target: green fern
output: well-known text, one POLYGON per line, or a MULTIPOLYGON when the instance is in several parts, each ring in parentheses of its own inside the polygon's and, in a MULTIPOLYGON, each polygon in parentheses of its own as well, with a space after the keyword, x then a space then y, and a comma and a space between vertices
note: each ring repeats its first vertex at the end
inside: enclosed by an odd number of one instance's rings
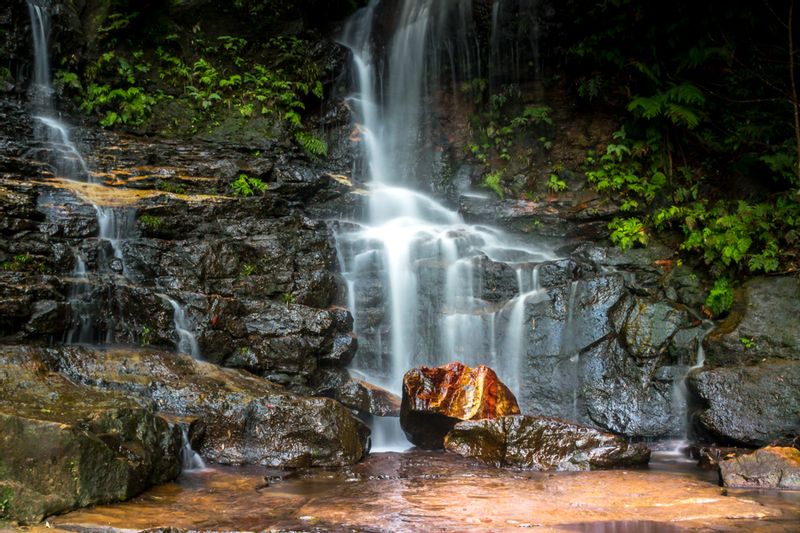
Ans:
POLYGON ((309 154, 317 157, 326 158, 328 154, 328 145, 326 141, 304 131, 299 131, 295 133, 295 139, 302 148, 309 154))

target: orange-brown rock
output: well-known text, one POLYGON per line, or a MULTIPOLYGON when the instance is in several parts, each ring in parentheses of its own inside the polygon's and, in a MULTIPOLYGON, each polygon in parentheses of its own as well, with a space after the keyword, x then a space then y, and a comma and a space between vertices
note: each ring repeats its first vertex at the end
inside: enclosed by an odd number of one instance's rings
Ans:
POLYGON ((444 437, 458 421, 489 419, 521 413, 514 394, 500 380, 492 368, 482 365, 471 369, 458 361, 439 367, 421 367, 410 370, 404 377, 400 421, 407 438, 414 444, 422 448, 437 449, 442 448, 444 437))

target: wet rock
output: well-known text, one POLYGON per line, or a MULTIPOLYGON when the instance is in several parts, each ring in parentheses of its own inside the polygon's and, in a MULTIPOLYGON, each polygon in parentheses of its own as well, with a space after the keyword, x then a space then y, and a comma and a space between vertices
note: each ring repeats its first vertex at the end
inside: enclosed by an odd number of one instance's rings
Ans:
POLYGON ((741 290, 737 292, 737 302, 727 318, 720 323, 707 337, 704 344, 709 363, 713 365, 726 365, 749 364, 767 358, 775 358, 800 360, 800 324, 797 319, 800 314, 800 277, 796 276, 755 278, 745 283, 741 290))
POLYGON ((631 436, 660 437, 678 434, 685 425, 686 412, 682 399, 676 396, 674 388, 675 381, 682 381, 686 367, 659 367, 657 360, 638 361, 627 354, 616 336, 610 335, 580 354, 579 371, 583 377, 581 399, 592 422, 607 430, 631 436))
POLYGON ((0 350, 0 453, 0 493, 4 503, 0 511, 0 517, 24 522, 37 522, 50 515, 89 505, 129 499, 153 485, 168 482, 180 473, 180 430, 155 414, 151 402, 136 402, 120 392, 104 391, 75 384, 63 376, 50 373, 32 354, 33 349, 14 347, 0 350))
POLYGON ((499 417, 519 413, 519 407, 513 394, 499 379, 493 370, 483 365, 473 368, 455 362, 439 367, 421 367, 410 370, 404 377, 400 419, 401 425, 408 439, 417 446, 434 449, 443 447, 443 438, 458 420, 474 420, 499 417))
POLYGON ((741 488, 800 490, 800 451, 792 447, 765 447, 752 453, 721 461, 719 465, 722 478, 725 486, 741 488))
POLYGON ((800 410, 800 362, 772 359, 753 366, 697 369, 690 373, 687 380, 688 387, 699 399, 701 408, 694 416, 695 429, 699 434, 721 443, 730 443, 751 446, 763 446, 776 439, 800 434, 800 419, 797 414, 800 410))
POLYGON ((488 420, 458 422, 445 438, 445 450, 465 456, 477 458, 485 462, 499 466, 508 466, 538 470, 589 470, 647 464, 650 454, 649 449, 643 445, 629 445, 623 437, 601 432, 595 429, 566 422, 558 419, 517 415, 488 420))
MULTIPOLYGON (((198 452, 207 460, 224 464, 258 464, 279 467, 310 466, 339 466, 356 462, 366 454, 369 430, 338 403, 328 398, 305 398, 287 392, 281 387, 242 371, 224 368, 195 360, 187 356, 149 350, 113 349, 104 350, 73 346, 37 350, 28 357, 40 359, 49 369, 59 372, 74 382, 124 393, 140 403, 154 404, 160 413, 196 419, 189 435, 198 452)), ((3 347, 3 354, 19 353, 17 348, 3 347)))
POLYGON ((353 378, 332 391, 332 397, 346 406, 371 415, 396 417, 400 416, 401 398, 382 388, 362 380, 353 378))

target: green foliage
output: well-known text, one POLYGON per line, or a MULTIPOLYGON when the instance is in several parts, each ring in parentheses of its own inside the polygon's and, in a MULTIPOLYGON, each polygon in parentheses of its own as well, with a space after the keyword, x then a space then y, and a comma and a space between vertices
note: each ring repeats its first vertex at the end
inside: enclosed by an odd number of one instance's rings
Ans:
POLYGON ((0 518, 6 517, 9 513, 14 497, 14 493, 12 489, 8 487, 0 488, 0 518))
POLYGON ((152 231, 160 229, 164 224, 164 219, 158 216, 143 214, 138 219, 140 223, 147 229, 152 231))
POLYGON ((648 236, 644 225, 640 219, 636 218, 616 218, 610 222, 608 226, 611 231, 611 239, 623 252, 637 245, 647 246, 648 240, 648 236))
POLYGON ((711 310, 715 316, 719 316, 730 310, 733 304, 734 300, 733 290, 731 286, 730 281, 726 278, 718 278, 715 282, 706 299, 705 304, 711 310))
POLYGON ((628 105, 629 110, 648 120, 659 118, 667 118, 674 126, 683 126, 689 129, 697 127, 700 123, 702 115, 702 108, 706 101, 703 93, 693 84, 685 82, 678 85, 674 85, 649 97, 638 96, 633 98, 628 105))
POLYGON ((141 346, 145 346, 150 345, 152 341, 152 337, 153 333, 151 328, 144 324, 141 328, 139 336, 139 341, 141 346))
POLYGON ((296 296, 291 292, 287 292, 282 295, 282 299, 284 303, 288 306, 295 303, 296 301, 296 296))
POLYGON ((186 190, 185 187, 179 184, 164 180, 159 180, 156 184, 156 188, 161 191, 176 194, 186 194, 186 190))
POLYGON ((560 179, 557 174, 550 174, 547 185, 549 190, 553 192, 563 192, 568 188, 567 184, 564 180, 560 179))
POLYGON ((239 274, 239 277, 242 278, 248 277, 254 274, 256 267, 255 265, 248 263, 244 263, 241 267, 239 274))
POLYGON ((592 152, 588 156, 586 162, 589 169, 586 173, 588 179, 594 186, 597 191, 612 194, 621 201, 621 211, 637 211, 641 206, 651 203, 667 185, 667 178, 661 168, 659 160, 652 156, 654 149, 652 145, 642 141, 630 141, 624 128, 612 134, 616 143, 609 143, 604 154, 598 160, 592 152))
POLYGON ((249 197, 254 195, 257 193, 262 193, 268 189, 268 185, 258 178, 250 177, 245 174, 240 174, 236 180, 231 183, 231 187, 235 195, 243 197, 249 197))
POLYGON ((295 139, 298 143, 307 153, 316 157, 326 158, 328 154, 328 146, 326 141, 317 137, 312 134, 302 131, 295 132, 295 139))
POLYGON ((47 269, 43 262, 36 259, 28 253, 15 255, 12 259, 0 264, 0 270, 18 272, 22 272, 26 271, 31 272, 43 272, 47 269))
POLYGON ((501 199, 504 198, 504 191, 501 183, 503 175, 501 170, 497 170, 489 173, 484 177, 483 186, 495 192, 501 199))
POLYGON ((754 340, 748 337, 740 337, 739 341, 744 347, 747 350, 754 348, 756 344, 754 340))

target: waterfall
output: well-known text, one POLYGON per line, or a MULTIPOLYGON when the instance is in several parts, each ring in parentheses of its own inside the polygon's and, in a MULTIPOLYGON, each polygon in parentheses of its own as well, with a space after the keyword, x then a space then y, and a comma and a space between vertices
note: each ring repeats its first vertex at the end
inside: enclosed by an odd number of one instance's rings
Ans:
MULTIPOLYGON (((34 134, 36 138, 48 151, 48 163, 55 178, 91 183, 99 188, 103 186, 92 174, 78 147, 71 139, 69 126, 59 118, 54 100, 49 53, 49 41, 51 30, 50 3, 46 0, 28 0, 27 4, 30 17, 34 55, 33 78, 30 91, 31 105, 36 123, 34 134)), ((113 283, 115 275, 129 276, 124 260, 124 243, 136 235, 135 209, 102 205, 92 203, 98 225, 98 241, 107 242, 110 248, 110 255, 101 245, 96 272, 89 271, 85 259, 76 248, 73 255, 72 285, 69 298, 72 315, 70 328, 65 332, 65 341, 69 343, 93 343, 103 339, 107 342, 114 342, 113 329, 108 327, 105 336, 97 328, 92 318, 93 300, 92 282, 100 271, 109 272, 113 283)))
POLYGON ((191 472, 206 469, 206 465, 202 457, 193 449, 192 449, 188 434, 188 430, 185 425, 181 425, 181 429, 182 445, 181 449, 182 469, 183 472, 191 472))
POLYGON ((164 294, 158 294, 158 296, 168 302, 173 310, 173 318, 174 328, 178 337, 176 343, 176 351, 189 354, 195 359, 202 360, 199 346, 194 329, 188 318, 185 308, 175 300, 164 294))
MULTIPOLYGON (((348 301, 360 340, 354 367, 372 381, 399 393, 404 373, 418 364, 437 365, 458 359, 469 365, 492 364, 504 381, 518 394, 521 366, 527 354, 526 306, 545 293, 538 286, 535 264, 556 258, 546 247, 530 242, 517 242, 504 232, 490 227, 466 224, 460 214, 424 192, 429 188, 436 148, 432 133, 435 117, 434 96, 481 73, 479 46, 470 0, 405 0, 397 2, 372 1, 349 20, 339 41, 351 51, 356 90, 349 98, 363 152, 363 167, 369 186, 367 219, 342 225, 336 236, 340 265, 349 290, 348 301), (528 280, 519 282, 518 294, 504 305, 484 300, 479 265, 481 259, 509 264, 528 280), (385 35, 387 21, 392 21, 390 31, 385 35)), ((375 449, 382 449, 388 444, 380 441, 383 430, 375 435, 375 449)))

